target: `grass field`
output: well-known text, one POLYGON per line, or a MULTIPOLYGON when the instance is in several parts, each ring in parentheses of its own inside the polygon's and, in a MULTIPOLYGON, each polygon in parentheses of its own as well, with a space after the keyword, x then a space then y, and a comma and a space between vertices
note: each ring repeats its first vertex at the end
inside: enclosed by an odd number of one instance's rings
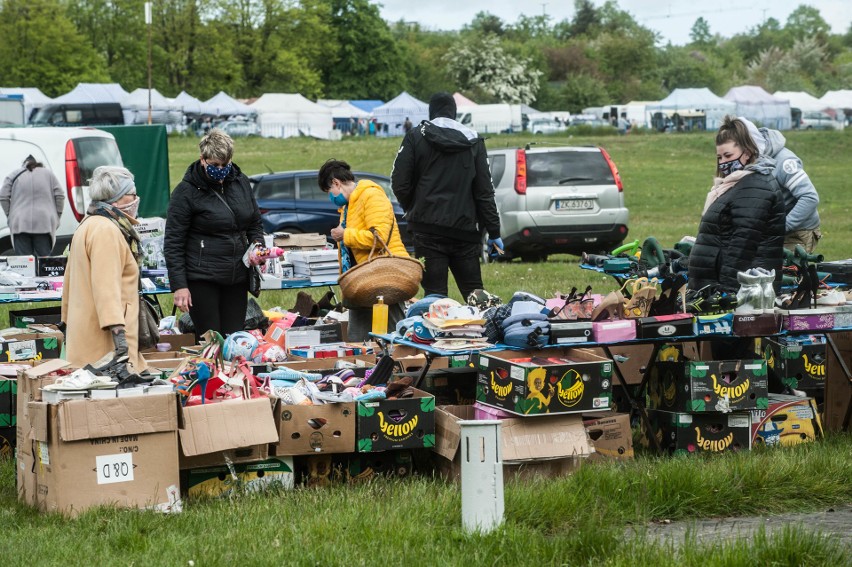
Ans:
MULTIPOLYGON (((570 477, 527 484, 511 483, 506 491, 506 524, 493 534, 469 536, 461 532, 459 488, 430 478, 372 481, 364 485, 241 496, 226 500, 190 503, 181 516, 169 517, 147 513, 95 510, 73 521, 38 514, 16 503, 12 462, 0 463, 0 545, 7 565, 114 564, 178 565, 275 564, 322 565, 425 564, 468 565, 849 565, 850 550, 837 541, 824 539, 806 525, 792 527, 781 534, 730 543, 689 542, 677 548, 651 543, 641 535, 645 522, 815 510, 852 501, 852 437, 846 433, 805 446, 704 458, 659 458, 640 455, 634 462, 587 465, 570 477), (629 528, 637 528, 639 535, 624 536, 629 528)), ((715 151, 712 134, 546 137, 546 143, 605 146, 619 166, 631 215, 630 239, 656 236, 666 246, 695 231, 714 167, 715 151)), ((821 196, 823 241, 818 250, 831 259, 848 258, 852 224, 847 183, 852 132, 790 132, 788 145, 800 155, 821 196)), ((389 173, 399 140, 369 139, 340 141, 239 139, 234 160, 247 173, 317 167, 330 156, 346 160, 359 169, 389 173)), ((576 258, 564 254, 539 264, 501 263, 483 266, 485 288, 506 298, 519 288, 544 295, 589 283, 600 293, 615 287, 612 279, 578 269, 576 258)), ((173 186, 197 154, 196 139, 170 138, 170 168, 173 186)), ((263 292, 261 305, 291 307, 296 300, 293 292, 263 292)), ((501 136, 487 141, 490 147, 527 143, 527 137, 501 136)))

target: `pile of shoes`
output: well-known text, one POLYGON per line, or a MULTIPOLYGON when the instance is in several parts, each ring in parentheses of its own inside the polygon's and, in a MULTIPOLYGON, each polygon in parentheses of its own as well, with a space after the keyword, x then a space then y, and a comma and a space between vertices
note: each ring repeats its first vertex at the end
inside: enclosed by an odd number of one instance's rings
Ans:
POLYGON ((737 305, 734 311, 738 314, 757 314, 774 312, 776 297, 774 283, 776 274, 774 270, 768 271, 762 268, 753 268, 743 272, 737 272, 737 280, 741 284, 736 296, 737 305))
POLYGON ((591 315, 591 320, 595 322, 610 320, 631 319, 650 316, 658 291, 658 280, 654 278, 650 280, 646 277, 639 277, 626 280, 620 290, 610 292, 594 309, 591 315))

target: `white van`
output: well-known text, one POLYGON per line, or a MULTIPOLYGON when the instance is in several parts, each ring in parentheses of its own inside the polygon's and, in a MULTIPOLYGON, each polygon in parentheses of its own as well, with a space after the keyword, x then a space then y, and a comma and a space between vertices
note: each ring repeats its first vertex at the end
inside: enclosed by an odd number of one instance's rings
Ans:
MULTIPOLYGON (((91 128, 44 127, 40 128, 0 128, 0 175, 3 179, 21 166, 26 157, 31 155, 54 173, 65 191, 66 199, 64 209, 57 232, 56 243, 53 250, 54 254, 60 254, 68 244, 74 231, 84 216, 90 200, 88 194, 88 182, 95 168, 102 165, 123 165, 119 149, 112 134, 91 128)), ((0 255, 11 254, 12 244, 6 216, 0 208, 0 255)))
POLYGON ((489 134, 521 132, 523 125, 520 104, 483 104, 474 106, 463 106, 457 110, 457 120, 463 124, 477 131, 478 134, 489 134))

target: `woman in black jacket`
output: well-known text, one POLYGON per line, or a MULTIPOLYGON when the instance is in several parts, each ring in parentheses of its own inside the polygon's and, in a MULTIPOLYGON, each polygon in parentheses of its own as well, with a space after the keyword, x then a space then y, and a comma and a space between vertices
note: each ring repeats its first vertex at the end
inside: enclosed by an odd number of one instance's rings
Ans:
POLYGON ((225 132, 214 128, 199 142, 200 159, 189 166, 182 180, 172 193, 166 222, 164 252, 175 306, 185 312, 189 310, 198 338, 210 328, 226 335, 243 329, 247 307, 248 269, 241 259, 251 243, 263 244, 263 232, 260 213, 248 179, 232 161, 233 141, 225 132))
POLYGON ((728 115, 716 135, 717 163, 717 176, 706 200, 695 244, 689 256, 688 284, 691 289, 700 289, 709 286, 714 290, 735 293, 739 287, 737 274, 753 267, 776 271, 776 291, 781 281, 785 227, 785 212, 783 196, 774 176, 774 163, 771 158, 761 156, 744 123, 728 115))

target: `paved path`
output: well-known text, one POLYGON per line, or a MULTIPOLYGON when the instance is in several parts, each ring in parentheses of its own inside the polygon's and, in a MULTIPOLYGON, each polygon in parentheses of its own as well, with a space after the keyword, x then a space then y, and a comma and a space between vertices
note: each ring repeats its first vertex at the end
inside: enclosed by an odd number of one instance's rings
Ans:
POLYGON ((698 543, 707 541, 718 542, 722 540, 733 541, 739 539, 749 538, 763 526, 768 535, 781 530, 787 526, 793 526, 821 533, 835 539, 852 551, 852 504, 832 507, 820 512, 810 513, 795 513, 767 516, 742 517, 680 521, 669 523, 652 523, 645 526, 628 528, 627 536, 641 535, 643 527, 647 538, 663 542, 671 541, 676 544, 684 543, 687 532, 691 532, 698 543))

